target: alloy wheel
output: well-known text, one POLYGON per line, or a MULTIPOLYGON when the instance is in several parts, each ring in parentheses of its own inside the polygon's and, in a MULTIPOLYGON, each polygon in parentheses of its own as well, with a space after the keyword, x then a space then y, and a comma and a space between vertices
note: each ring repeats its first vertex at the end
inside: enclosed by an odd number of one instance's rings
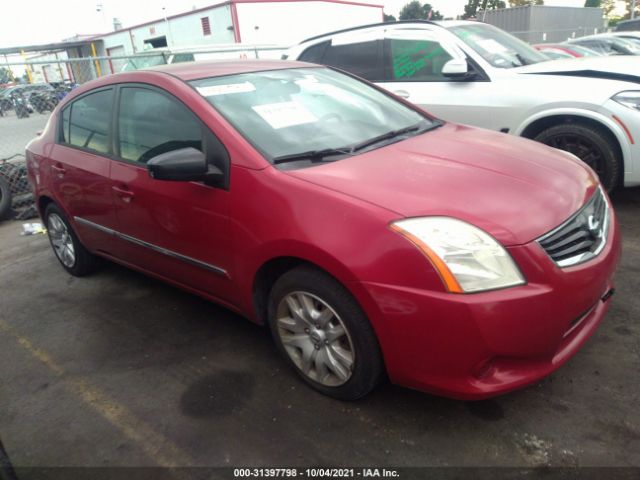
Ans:
POLYGON ((281 300, 277 308, 276 317, 277 332, 286 352, 297 368, 308 378, 325 386, 336 387, 344 384, 351 378, 355 362, 355 349, 347 328, 333 308, 320 298, 308 292, 296 291, 288 294, 281 300))
POLYGON ((47 225, 48 234, 55 253, 62 264, 66 267, 71 268, 74 266, 76 259, 73 239, 65 223, 59 215, 55 213, 51 213, 48 218, 47 225))

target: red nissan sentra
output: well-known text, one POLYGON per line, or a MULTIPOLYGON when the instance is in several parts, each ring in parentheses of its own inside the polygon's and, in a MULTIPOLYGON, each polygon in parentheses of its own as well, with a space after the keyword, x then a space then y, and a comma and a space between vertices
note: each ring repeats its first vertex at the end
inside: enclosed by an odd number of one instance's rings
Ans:
POLYGON ((259 323, 267 324, 283 357, 308 384, 326 395, 352 400, 369 393, 386 373, 393 383, 455 398, 481 399, 523 387, 553 372, 579 350, 601 322, 613 291, 612 277, 620 256, 620 239, 614 212, 593 171, 570 154, 513 136, 446 123, 372 85, 332 69, 297 62, 245 61, 183 64, 105 77, 76 89, 55 110, 43 134, 27 146, 28 170, 55 255, 71 275, 89 274, 98 255, 157 277, 221 304, 259 323))

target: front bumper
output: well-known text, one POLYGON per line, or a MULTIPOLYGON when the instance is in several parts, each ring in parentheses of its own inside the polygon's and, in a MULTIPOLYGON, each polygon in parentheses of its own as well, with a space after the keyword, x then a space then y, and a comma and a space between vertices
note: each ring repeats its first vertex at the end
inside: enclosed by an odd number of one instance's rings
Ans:
POLYGON ((621 254, 620 237, 617 221, 613 212, 607 245, 597 257, 585 263, 561 270, 536 242, 508 249, 528 280, 526 285, 495 291, 464 295, 413 289, 375 283, 363 283, 369 302, 365 307, 378 334, 389 376, 393 383, 453 398, 477 400, 505 393, 533 383, 553 372, 574 355, 593 333, 607 312, 613 287, 613 275, 621 254))

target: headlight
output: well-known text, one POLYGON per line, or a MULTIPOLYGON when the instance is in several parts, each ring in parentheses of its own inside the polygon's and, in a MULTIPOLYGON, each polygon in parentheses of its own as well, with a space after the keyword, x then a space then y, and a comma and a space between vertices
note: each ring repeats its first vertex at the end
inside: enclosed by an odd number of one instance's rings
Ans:
POLYGON ((640 91, 626 91, 615 95, 612 99, 617 102, 623 105, 636 110, 640 110, 640 91))
POLYGON ((391 228, 404 236, 424 253, 439 273, 448 291, 455 293, 466 293, 497 289, 524 284, 525 280, 508 252, 488 234, 476 227, 465 222, 447 217, 423 217, 402 220, 392 223, 391 228))

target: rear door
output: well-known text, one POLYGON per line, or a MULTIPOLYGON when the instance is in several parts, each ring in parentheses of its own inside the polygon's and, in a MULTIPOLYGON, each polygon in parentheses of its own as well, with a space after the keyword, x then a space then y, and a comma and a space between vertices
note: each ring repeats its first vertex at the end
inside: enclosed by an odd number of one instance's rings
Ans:
POLYGON ((110 172, 112 151, 111 144, 111 125, 114 96, 114 89, 110 87, 91 91, 73 101, 62 110, 57 143, 53 146, 47 167, 53 196, 66 212, 76 226, 76 230, 85 245, 92 250, 98 250, 112 255, 116 253, 117 244, 111 232, 117 227, 112 196, 110 172))
POLYGON ((189 108, 164 90, 141 84, 121 85, 118 90, 118 107, 115 148, 119 160, 112 165, 113 196, 119 228, 124 244, 121 259, 138 267, 179 283, 215 296, 224 301, 232 296, 228 273, 230 269, 230 243, 228 223, 229 194, 227 190, 206 185, 200 182, 179 182, 155 180, 149 176, 146 164, 155 155, 186 147, 192 147, 203 151, 209 160, 224 171, 229 170, 229 159, 223 145, 189 108))

